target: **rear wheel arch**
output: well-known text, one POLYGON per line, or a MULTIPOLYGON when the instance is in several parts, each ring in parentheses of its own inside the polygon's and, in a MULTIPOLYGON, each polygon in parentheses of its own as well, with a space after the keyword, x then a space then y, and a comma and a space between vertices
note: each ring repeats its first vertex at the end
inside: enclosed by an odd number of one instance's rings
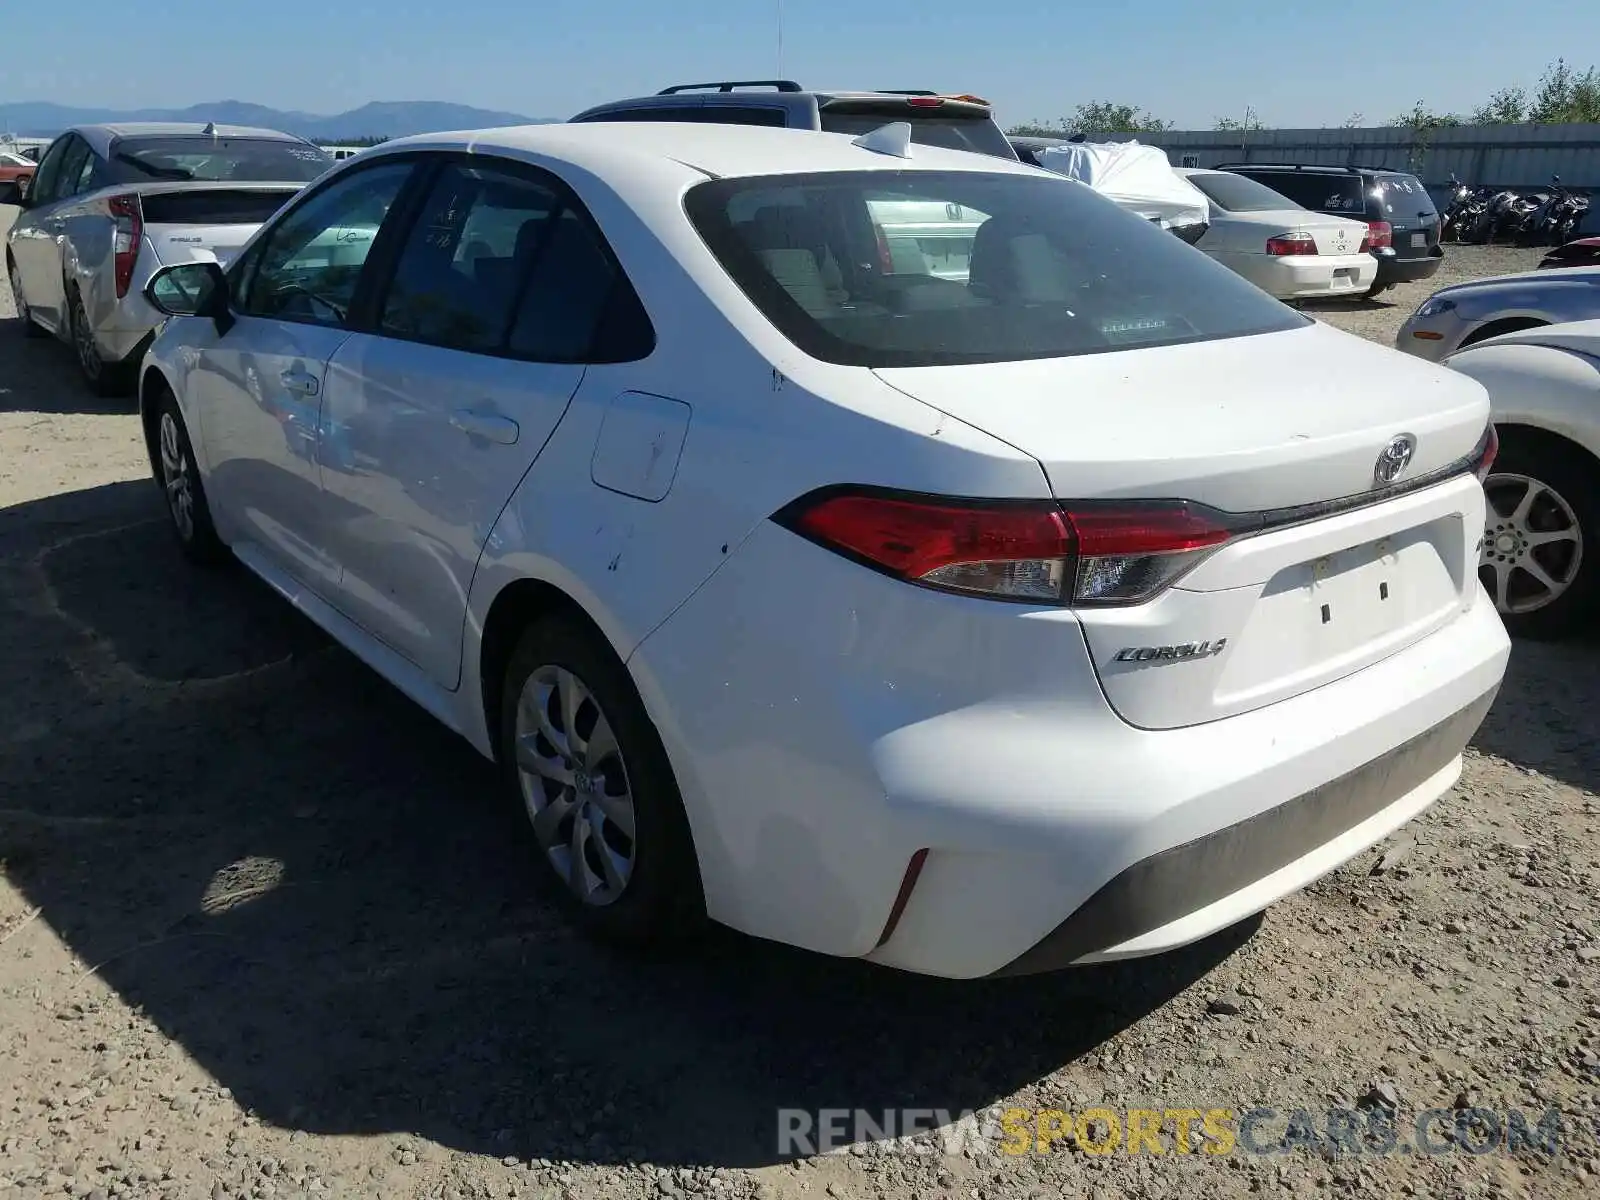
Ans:
POLYGON ((541 579, 523 578, 509 583, 495 596, 485 617, 479 651, 481 704, 486 728, 492 736, 498 728, 505 674, 524 630, 534 621, 558 614, 568 616, 589 628, 625 666, 625 659, 599 624, 576 599, 557 585, 541 579))

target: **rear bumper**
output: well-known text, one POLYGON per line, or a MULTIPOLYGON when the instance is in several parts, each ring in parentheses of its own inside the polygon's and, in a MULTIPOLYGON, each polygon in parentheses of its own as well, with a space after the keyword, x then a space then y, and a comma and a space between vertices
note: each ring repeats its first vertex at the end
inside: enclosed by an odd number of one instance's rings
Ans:
POLYGON ((1443 261, 1443 248, 1435 245, 1427 256, 1406 258, 1379 256, 1375 285, 1381 286, 1422 281, 1432 278, 1438 271, 1443 261))
POLYGON ((1370 254, 1350 255, 1285 256, 1276 258, 1263 255, 1261 286, 1279 299, 1305 299, 1359 294, 1372 287, 1377 271, 1377 262, 1370 254))
POLYGON ((1443 721, 1369 763, 1253 817, 1149 857, 1124 869, 1031 949, 994 974, 1029 974, 1079 963, 1140 956, 1184 944, 1226 926, 1322 876, 1418 814, 1457 779, 1461 750, 1487 715, 1499 686, 1443 721))
POLYGON ((1503 676, 1510 646, 1494 606, 1475 584, 1470 602, 1439 630, 1359 671, 1291 698, 1203 724, 1170 729, 1136 729, 1109 708, 1075 615, 954 598, 892 581, 765 525, 628 660, 673 763, 696 842, 710 916, 739 930, 819 951, 945 977, 965 978, 1172 949, 1231 925, 1332 870, 1426 808, 1456 781, 1460 754, 1503 676), (923 863, 892 930, 887 929, 913 858, 923 863))

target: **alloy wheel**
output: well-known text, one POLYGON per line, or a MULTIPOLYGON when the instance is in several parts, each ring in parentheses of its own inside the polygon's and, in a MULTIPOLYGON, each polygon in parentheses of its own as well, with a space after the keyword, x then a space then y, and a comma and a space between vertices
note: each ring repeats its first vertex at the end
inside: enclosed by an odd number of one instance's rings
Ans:
POLYGON ((1480 577, 1502 613, 1520 614, 1541 610, 1562 596, 1572 586, 1582 564, 1584 545, 1581 525, 1571 505, 1554 488, 1528 475, 1492 473, 1484 484, 1488 509, 1480 561, 1480 577))
POLYGON ((71 318, 73 340, 82 371, 89 380, 98 382, 103 370, 103 361, 95 344, 93 333, 79 298, 74 296, 72 303, 71 318))
POLYGON ((514 728, 516 764, 523 802, 538 843, 558 875, 581 902, 593 906, 607 906, 621 897, 632 877, 636 860, 634 803, 630 778, 613 725, 589 687, 572 670, 545 664, 532 672, 523 687, 516 711, 514 728))
POLYGON ((194 508, 194 493, 191 476, 192 466, 179 433, 177 422, 171 412, 162 412, 159 425, 159 454, 163 485, 171 515, 181 539, 187 543, 195 534, 194 508))

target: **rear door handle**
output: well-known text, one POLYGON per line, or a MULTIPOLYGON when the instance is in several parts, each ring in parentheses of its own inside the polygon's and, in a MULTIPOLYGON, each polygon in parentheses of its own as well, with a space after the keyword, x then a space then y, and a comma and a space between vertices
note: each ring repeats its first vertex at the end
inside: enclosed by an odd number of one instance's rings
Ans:
POLYGON ((520 429, 516 420, 497 414, 485 413, 463 408, 455 411, 450 418, 451 426, 468 435, 507 445, 513 444, 518 440, 520 429))
POLYGON ((317 394, 319 389, 319 383, 316 377, 307 372, 293 368, 283 371, 280 375, 280 380, 285 389, 292 392, 308 396, 313 396, 317 394))

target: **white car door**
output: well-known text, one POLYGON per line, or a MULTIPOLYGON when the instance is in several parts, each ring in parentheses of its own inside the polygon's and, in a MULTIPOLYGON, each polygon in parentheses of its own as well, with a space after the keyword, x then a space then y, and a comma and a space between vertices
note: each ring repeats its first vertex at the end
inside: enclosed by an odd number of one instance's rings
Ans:
POLYGON ((344 566, 337 607, 444 687, 457 686, 468 589, 485 541, 498 516, 554 431, 585 373, 601 315, 622 283, 609 250, 560 181, 531 167, 474 158, 444 160, 396 257, 393 278, 380 287, 375 330, 354 336, 338 350, 329 373, 324 408, 323 477, 335 523, 328 533, 333 553, 344 566))
POLYGON ((279 567, 328 598, 336 588, 341 568, 327 550, 327 516, 317 460, 322 393, 330 360, 351 334, 350 316, 375 238, 349 240, 339 236, 351 227, 377 228, 415 169, 411 161, 379 162, 318 187, 275 221, 229 274, 236 322, 222 335, 206 338, 188 387, 198 409, 208 469, 207 488, 213 511, 231 541, 252 541, 279 567))

